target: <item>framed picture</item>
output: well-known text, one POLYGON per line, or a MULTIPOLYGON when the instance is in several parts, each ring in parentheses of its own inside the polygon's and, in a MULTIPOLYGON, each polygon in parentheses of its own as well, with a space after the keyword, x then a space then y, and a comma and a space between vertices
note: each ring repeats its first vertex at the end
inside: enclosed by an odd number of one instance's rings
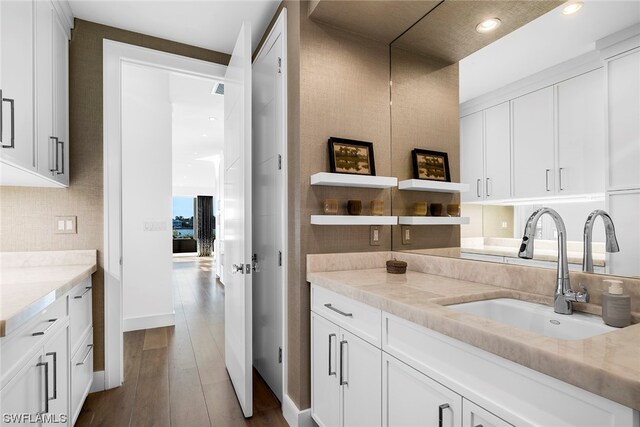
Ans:
POLYGON ((375 167, 373 143, 333 137, 330 137, 328 141, 329 147, 330 172, 335 173, 340 173, 364 175, 370 175, 375 176, 375 167))
POLYGON ((412 152, 414 178, 417 179, 451 182, 451 179, 447 153, 420 149, 415 148, 412 152))

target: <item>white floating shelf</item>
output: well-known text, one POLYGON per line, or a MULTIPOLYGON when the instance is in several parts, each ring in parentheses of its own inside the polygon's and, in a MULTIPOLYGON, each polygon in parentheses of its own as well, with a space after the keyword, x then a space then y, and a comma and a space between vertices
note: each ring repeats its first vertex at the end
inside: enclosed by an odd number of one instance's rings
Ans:
POLYGON ((461 183, 445 182, 416 179, 411 179, 409 180, 404 180, 399 182, 398 189, 403 190, 433 192, 454 193, 469 192, 469 185, 461 183))
POLYGON ((311 215, 311 224, 314 225, 396 225, 398 222, 398 216, 371 216, 349 215, 311 215))
POLYGON ((396 177, 376 176, 345 174, 320 172, 311 176, 311 185, 333 186, 342 187, 376 188, 389 188, 396 187, 398 182, 396 177))
POLYGON ((456 225, 469 224, 470 221, 468 217, 442 217, 420 216, 399 216, 399 224, 404 225, 456 225))

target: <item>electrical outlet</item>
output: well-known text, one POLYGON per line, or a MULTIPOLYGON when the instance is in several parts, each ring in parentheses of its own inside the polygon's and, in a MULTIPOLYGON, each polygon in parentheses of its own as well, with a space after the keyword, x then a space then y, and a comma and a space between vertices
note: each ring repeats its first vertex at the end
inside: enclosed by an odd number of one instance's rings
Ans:
POLYGON ((407 245, 411 244, 411 236, 410 227, 408 226, 402 226, 401 229, 401 233, 402 243, 403 245, 407 245))
POLYGON ((77 234, 77 216, 55 216, 54 230, 55 234, 77 234))
POLYGON ((379 246, 380 244, 380 226, 371 226, 370 229, 370 246, 379 246))

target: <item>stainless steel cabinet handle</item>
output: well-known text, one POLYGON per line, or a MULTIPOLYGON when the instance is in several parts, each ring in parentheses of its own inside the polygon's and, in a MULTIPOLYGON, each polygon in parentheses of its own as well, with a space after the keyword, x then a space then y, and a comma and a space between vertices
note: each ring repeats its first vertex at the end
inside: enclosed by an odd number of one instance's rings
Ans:
POLYGON ((546 187, 546 191, 550 191, 549 184, 549 175, 551 171, 550 169, 546 169, 545 171, 546 187))
POLYGON ((62 150, 61 148, 62 154, 61 159, 62 168, 61 170, 57 169, 56 172, 58 175, 66 173, 65 172, 64 153, 64 141, 58 141, 58 145, 61 145, 62 150))
POLYGON ((50 136, 49 138, 53 143, 53 155, 49 155, 50 164, 52 164, 55 166, 50 166, 50 172, 56 172, 57 168, 58 148, 58 138, 54 136, 50 136), (53 162, 51 162, 52 158, 53 156, 53 162))
POLYGON ((82 294, 74 296, 74 299, 82 299, 84 295, 92 290, 92 287, 90 286, 86 287, 85 286, 85 290, 82 294))
POLYGON ((45 335, 54 325, 57 320, 58 319, 50 319, 46 321, 50 323, 51 323, 44 331, 40 331, 32 333, 32 336, 36 336, 45 335))
POLYGON ((45 356, 52 356, 53 358, 53 386, 54 388, 53 393, 53 397, 47 399, 50 400, 56 400, 57 398, 57 353, 55 352, 50 352, 45 354, 47 355, 45 356))
POLYGON ((473 426, 476 427, 485 427, 481 424, 477 424, 479 425, 473 426))
POLYGON ((76 363, 76 366, 84 365, 86 362, 92 350, 93 346, 93 344, 90 344, 87 346, 88 350, 81 362, 76 363))
POLYGON ((560 191, 562 191, 564 190, 563 185, 563 172, 564 168, 559 168, 559 187, 560 191))
POLYGON ((329 304, 324 304, 324 306, 331 310, 340 314, 346 317, 353 317, 353 314, 351 313, 347 313, 338 309, 333 307, 332 304, 328 303, 329 304))
POLYGON ((477 183, 476 187, 477 191, 477 197, 480 198, 481 196, 481 179, 477 179, 477 183))
POLYGON ((38 413, 40 414, 44 414, 49 412, 49 400, 48 395, 49 383, 48 376, 49 378, 48 371, 48 362, 40 362, 35 365, 38 366, 44 366, 45 383, 44 392, 44 407, 45 407, 44 411, 38 413))
POLYGON ((439 417, 439 427, 443 427, 443 413, 444 409, 450 408, 450 404, 447 403, 439 405, 438 413, 439 417))
POLYGON ((328 366, 329 364, 328 370, 328 374, 329 376, 334 375, 336 375, 336 371, 331 369, 332 365, 331 360, 332 362, 332 337, 337 339, 336 334, 330 334, 329 337, 329 361, 328 366))
POLYGON ((486 178, 486 196, 489 197, 490 197, 490 179, 492 178, 486 178))
POLYGON ((343 360, 344 352, 344 345, 348 344, 346 340, 342 340, 341 342, 340 340, 340 374, 339 385, 348 385, 348 381, 344 379, 344 358, 343 360))
MULTIPOLYGON (((6 98, 1 97, 1 102, 9 102, 10 106, 11 116, 11 129, 10 144, 6 145, 2 144, 2 148, 15 148, 15 116, 14 99, 6 98)), ((0 110, 0 115, 2 112, 0 110)))

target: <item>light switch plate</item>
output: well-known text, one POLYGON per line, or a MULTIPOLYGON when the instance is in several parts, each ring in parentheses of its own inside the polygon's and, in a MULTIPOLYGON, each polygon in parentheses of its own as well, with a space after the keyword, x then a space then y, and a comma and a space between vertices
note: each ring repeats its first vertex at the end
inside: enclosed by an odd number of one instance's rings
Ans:
POLYGON ((370 246, 380 246, 380 226, 371 226, 370 229, 370 246))
POLYGON ((401 235, 402 243, 403 245, 407 245, 411 244, 411 231, 409 226, 402 226, 401 229, 401 235))
POLYGON ((77 234, 77 216, 56 216, 54 223, 54 234, 77 234))

